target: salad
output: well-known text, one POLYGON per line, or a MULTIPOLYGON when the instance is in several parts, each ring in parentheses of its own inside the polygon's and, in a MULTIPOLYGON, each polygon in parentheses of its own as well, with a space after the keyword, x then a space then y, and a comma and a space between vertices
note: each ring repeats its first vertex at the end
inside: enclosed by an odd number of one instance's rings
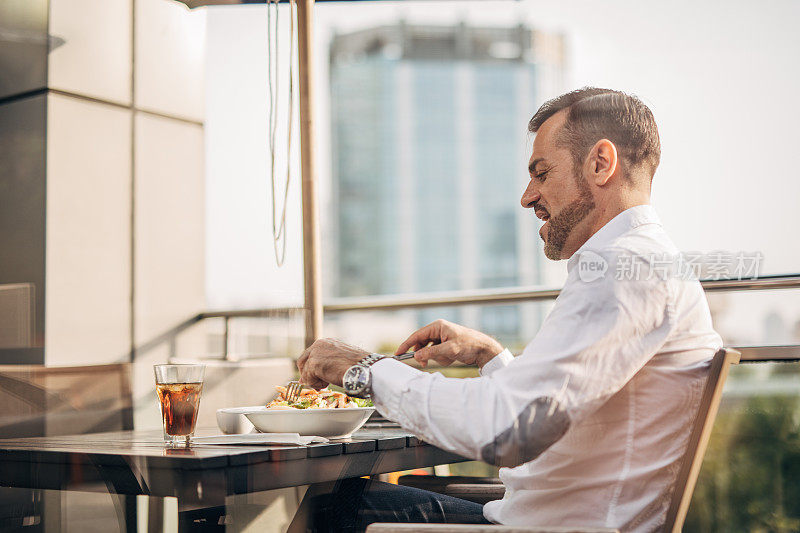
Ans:
POLYGON ((371 400, 350 397, 343 393, 327 389, 317 390, 309 388, 305 388, 300 392, 296 401, 289 403, 286 399, 286 387, 280 386, 275 386, 279 396, 266 405, 267 409, 322 409, 341 408, 364 407, 372 407, 373 405, 371 400))

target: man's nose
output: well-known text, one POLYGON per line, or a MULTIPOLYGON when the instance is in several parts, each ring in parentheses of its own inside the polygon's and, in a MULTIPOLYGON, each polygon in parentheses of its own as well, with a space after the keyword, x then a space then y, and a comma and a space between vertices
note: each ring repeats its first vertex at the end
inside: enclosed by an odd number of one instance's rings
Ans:
POLYGON ((537 201, 540 200, 541 196, 536 188, 535 183, 531 180, 524 192, 521 198, 521 204, 523 208, 532 208, 537 201))

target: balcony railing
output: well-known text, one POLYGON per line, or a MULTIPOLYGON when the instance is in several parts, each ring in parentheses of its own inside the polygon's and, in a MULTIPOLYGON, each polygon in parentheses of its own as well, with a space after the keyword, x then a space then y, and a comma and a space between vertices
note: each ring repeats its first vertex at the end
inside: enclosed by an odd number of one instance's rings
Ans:
MULTIPOLYGON (((359 311, 390 311, 431 307, 502 304, 546 301, 557 298, 561 290, 557 288, 525 287, 504 288, 454 291, 436 293, 413 294, 334 299, 323 305, 324 313, 328 314, 359 311)), ((139 347, 135 353, 143 353, 165 343, 170 347, 170 358, 176 357, 176 339, 182 333, 203 320, 219 318, 224 320, 223 350, 222 357, 228 359, 230 320, 244 318, 274 318, 282 316, 291 316, 304 311, 302 307, 287 306, 237 310, 219 310, 199 313, 139 347)), ((786 274, 743 279, 700 280, 705 292, 763 291, 800 288, 800 274, 786 274)), ((773 361, 800 361, 800 344, 779 346, 736 346, 742 353, 742 362, 773 361)))

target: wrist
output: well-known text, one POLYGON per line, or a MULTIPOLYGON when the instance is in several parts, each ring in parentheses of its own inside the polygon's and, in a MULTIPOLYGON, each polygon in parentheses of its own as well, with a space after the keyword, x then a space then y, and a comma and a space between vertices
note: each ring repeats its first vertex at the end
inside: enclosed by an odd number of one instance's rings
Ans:
POLYGON ((479 368, 483 368, 483 366, 493 359, 502 352, 503 352, 504 348, 499 342, 496 341, 485 349, 482 355, 477 362, 479 368))

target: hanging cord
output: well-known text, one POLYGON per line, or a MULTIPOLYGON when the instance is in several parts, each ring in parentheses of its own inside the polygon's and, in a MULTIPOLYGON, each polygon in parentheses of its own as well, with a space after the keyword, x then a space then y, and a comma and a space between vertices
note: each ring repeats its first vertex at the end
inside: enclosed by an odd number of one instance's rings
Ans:
POLYGON ((276 260, 279 267, 284 264, 286 255, 286 213, 288 205, 288 197, 291 173, 292 134, 294 98, 293 78, 294 48, 294 26, 295 10, 294 0, 290 0, 289 5, 290 28, 289 43, 289 58, 287 146, 286 177, 283 193, 283 203, 279 223, 277 219, 275 164, 280 81, 278 64, 279 50, 279 40, 278 35, 279 23, 278 6, 279 0, 269 0, 267 5, 268 21, 268 53, 269 67, 268 74, 269 96, 269 139, 272 215, 273 244, 276 260), (273 30, 272 18, 273 4, 275 21, 273 30))
MULTIPOLYGON (((291 174, 292 136, 294 101, 294 90, 293 85, 294 71, 293 67, 294 61, 295 0, 289 0, 290 33, 289 34, 289 73, 288 88, 289 92, 288 99, 287 140, 286 178, 284 192, 284 201, 279 231, 279 234, 283 235, 281 259, 280 264, 282 265, 284 261, 286 253, 286 215, 291 174)), ((277 253, 277 242, 276 244, 276 255, 277 253)))

